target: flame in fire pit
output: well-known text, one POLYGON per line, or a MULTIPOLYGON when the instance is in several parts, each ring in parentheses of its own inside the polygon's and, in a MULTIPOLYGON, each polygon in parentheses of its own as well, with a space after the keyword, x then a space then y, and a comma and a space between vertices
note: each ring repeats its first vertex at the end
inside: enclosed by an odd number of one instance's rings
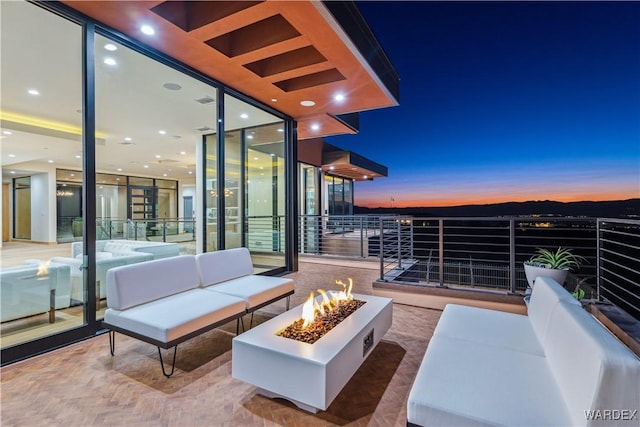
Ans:
POLYGON ((318 289, 319 294, 322 296, 322 302, 318 303, 315 299, 315 295, 312 291, 302 308, 302 315, 303 323, 302 327, 305 328, 314 321, 315 318, 319 315, 323 315, 327 312, 333 311, 344 301, 349 301, 353 299, 351 292, 353 285, 352 279, 348 278, 349 284, 348 286, 340 280, 336 280, 336 283, 344 288, 340 291, 326 291, 322 289, 318 289))
POLYGON ((37 276, 47 275, 48 273, 49 266, 51 261, 50 260, 43 263, 41 262, 38 267, 37 276))

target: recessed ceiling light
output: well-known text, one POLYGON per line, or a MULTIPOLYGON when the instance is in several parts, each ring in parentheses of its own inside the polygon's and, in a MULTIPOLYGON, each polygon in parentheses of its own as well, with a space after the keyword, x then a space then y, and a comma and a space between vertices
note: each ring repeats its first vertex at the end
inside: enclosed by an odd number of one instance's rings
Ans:
POLYGON ((48 160, 48 163, 54 163, 54 160, 48 160))
POLYGON ((334 170, 335 168, 335 166, 330 166, 329 168, 330 170, 334 170))
POLYGON ((169 175, 167 173, 163 173, 163 177, 167 177, 169 175))
POLYGON ((161 155, 157 154, 156 153, 155 158, 159 158, 157 159, 161 158, 161 155))
POLYGON ((258 157, 254 157, 254 158, 252 159, 256 161, 260 159, 258 157))
POLYGON ((252 135, 248 135, 247 138, 248 139, 252 140, 253 138, 254 140, 254 136, 252 135))
POLYGON ((180 151, 180 153, 178 154, 182 155, 186 155, 186 151, 180 151))
POLYGON ((345 100, 345 95, 341 93, 339 93, 334 96, 334 100, 338 102, 341 102, 345 100))
POLYGON ((103 60, 103 61, 106 65, 113 66, 115 66, 117 63, 115 59, 108 57, 103 60))
POLYGON ((277 131, 280 132, 284 132, 284 129, 280 128, 278 128, 277 131))
POLYGON ((162 86, 166 89, 175 91, 183 89, 182 88, 182 86, 178 84, 174 83, 166 83, 162 86))
POLYGON ((2 132, 4 135, 10 135, 13 133, 10 131, 6 131, 6 130, 2 132))
POLYGON ((145 165, 147 164, 143 165, 144 168, 149 168, 149 165, 145 165))
POLYGON ((272 102, 276 102, 279 100, 276 98, 272 98, 271 100, 272 102))
POLYGON ((240 116, 241 118, 246 119, 249 117, 248 114, 244 113, 243 112, 240 116))
POLYGON ((131 137, 125 137, 124 140, 125 141, 129 142, 133 140, 132 139, 131 137))
POLYGON ((11 174, 15 174, 16 172, 12 170, 13 171, 10 171, 11 174))
POLYGON ((315 123, 311 125, 311 129, 315 131, 319 130, 320 128, 320 126, 316 123, 315 123))
POLYGON ((8 157, 13 158, 17 157, 16 156, 15 154, 9 154, 8 157))
POLYGON ((306 107, 310 107, 315 105, 315 102, 310 100, 304 100, 300 102, 301 105, 306 107))
POLYGON ((366 175, 363 176, 364 179, 368 179, 368 176, 366 175))
POLYGON ((188 171, 188 174, 192 174, 192 171, 188 171))
POLYGON ((104 45, 104 49, 108 50, 109 51, 116 51, 118 49, 116 45, 111 43, 107 43, 109 44, 104 45))
POLYGON ((40 95, 40 92, 38 90, 34 89, 29 89, 28 92, 30 95, 34 95, 35 96, 40 95))
POLYGON ((81 155, 75 155, 76 160, 77 159, 81 159, 81 155))
POLYGON ((164 130, 159 130, 158 133, 162 135, 165 135, 166 133, 166 131, 164 130))
POLYGON ((260 170, 263 170, 265 168, 263 167, 259 167, 260 170))
POLYGON ((275 157, 275 154, 273 153, 270 154, 271 157, 275 157))
POLYGON ((115 169, 119 172, 120 172, 124 169, 120 168, 115 169))
POLYGON ((142 25, 140 28, 141 32, 145 34, 146 35, 154 35, 155 33, 155 32, 154 28, 149 25, 142 25))
POLYGON ((75 177, 75 174, 73 173, 70 174, 71 177, 75 177))

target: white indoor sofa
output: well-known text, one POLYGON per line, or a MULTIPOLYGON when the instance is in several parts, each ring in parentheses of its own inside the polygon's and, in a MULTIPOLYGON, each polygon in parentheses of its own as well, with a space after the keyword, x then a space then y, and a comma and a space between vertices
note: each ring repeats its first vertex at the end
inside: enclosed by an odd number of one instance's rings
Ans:
POLYGON ((504 426, 639 425, 640 389, 640 360, 599 323, 558 283, 549 278, 537 278, 532 293, 527 316, 451 304, 446 306, 431 339, 409 395, 407 406, 407 424, 425 426, 499 425, 504 426))
MULTIPOLYGON (((148 253, 152 254, 153 259, 158 259, 180 255, 179 245, 177 243, 133 240, 98 240, 96 243, 96 253, 108 253, 115 254, 132 251, 148 253)), ((83 242, 73 242, 71 246, 71 257, 83 256, 83 242)))
MULTIPOLYGON (((97 294, 101 300, 106 298, 106 274, 109 269, 119 266, 133 264, 145 261, 175 256, 179 255, 179 246, 175 243, 155 242, 128 240, 98 240, 96 244, 96 270, 97 294)), ((86 298, 83 282, 83 242, 73 242, 71 246, 71 257, 53 257, 52 262, 69 265, 71 269, 71 299, 77 302, 84 302, 86 298)))
POLYGON ((55 320, 54 310, 69 307, 70 299, 70 266, 52 262, 47 265, 47 273, 43 275, 37 275, 40 267, 40 262, 36 260, 27 260, 22 266, 3 268, 0 272, 0 297, 1 302, 0 321, 4 322, 38 314, 49 312, 49 320, 52 324, 55 320))
POLYGON ((208 330, 237 319, 237 333, 242 316, 260 307, 293 294, 293 281, 285 278, 254 275, 252 266, 246 264, 247 250, 234 249, 209 253, 214 255, 204 256, 184 255, 117 267, 107 271, 107 307, 102 325, 109 330, 111 356, 115 354, 115 332, 120 332, 157 346, 163 374, 168 377, 174 373, 177 345, 208 330), (160 348, 168 349, 174 347, 173 360, 170 371, 166 372, 160 348))

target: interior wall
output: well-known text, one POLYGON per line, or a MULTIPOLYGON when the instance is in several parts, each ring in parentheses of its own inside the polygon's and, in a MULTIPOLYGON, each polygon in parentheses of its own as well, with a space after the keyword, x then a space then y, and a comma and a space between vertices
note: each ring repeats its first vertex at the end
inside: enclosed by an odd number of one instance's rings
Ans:
POLYGON ((55 232, 56 228, 56 213, 55 209, 56 203, 56 185, 55 174, 50 172, 35 174, 31 176, 31 240, 37 242, 56 243, 56 237, 55 232))
POLYGON ((10 239, 10 231, 11 227, 10 218, 11 198, 10 196, 11 192, 11 188, 9 183, 2 183, 2 210, 1 208, 0 213, 2 224, 2 239, 0 239, 0 247, 2 247, 2 242, 8 242, 10 239))

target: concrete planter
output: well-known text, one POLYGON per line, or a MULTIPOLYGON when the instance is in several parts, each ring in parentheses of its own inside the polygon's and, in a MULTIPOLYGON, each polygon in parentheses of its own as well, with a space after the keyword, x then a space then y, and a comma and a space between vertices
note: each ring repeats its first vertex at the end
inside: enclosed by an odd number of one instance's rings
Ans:
POLYGON ((549 277, 555 280, 562 286, 568 274, 568 270, 563 270, 546 268, 542 267, 532 266, 525 263, 524 266, 525 273, 529 286, 529 287, 533 288, 535 278, 542 276, 545 277, 549 277))

